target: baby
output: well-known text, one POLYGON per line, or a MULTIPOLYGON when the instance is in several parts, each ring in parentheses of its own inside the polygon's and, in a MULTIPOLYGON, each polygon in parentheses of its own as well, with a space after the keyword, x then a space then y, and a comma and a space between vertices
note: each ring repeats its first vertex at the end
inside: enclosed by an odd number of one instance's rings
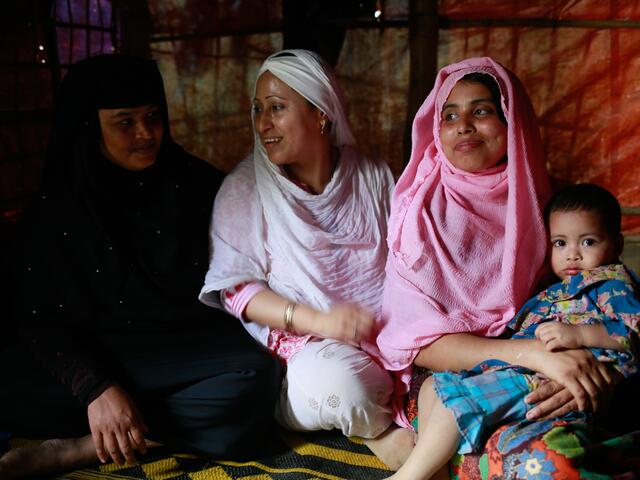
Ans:
MULTIPOLYGON (((545 221, 549 231, 551 269, 562 282, 554 284, 527 302, 509 324, 515 339, 538 338, 548 350, 587 348, 602 362, 608 362, 625 376, 636 374, 638 367, 637 352, 640 311, 638 295, 640 279, 617 260, 623 248, 623 238, 620 232, 621 210, 616 198, 603 188, 590 184, 569 186, 555 195, 545 209, 545 221)), ((390 479, 428 479, 436 475, 456 452, 463 454, 481 450, 488 436, 500 425, 524 419, 529 407, 523 399, 540 383, 540 377, 531 370, 496 360, 488 360, 468 371, 436 373, 423 384, 419 393, 419 406, 427 412, 424 428, 420 432, 414 449, 404 465, 390 479)))

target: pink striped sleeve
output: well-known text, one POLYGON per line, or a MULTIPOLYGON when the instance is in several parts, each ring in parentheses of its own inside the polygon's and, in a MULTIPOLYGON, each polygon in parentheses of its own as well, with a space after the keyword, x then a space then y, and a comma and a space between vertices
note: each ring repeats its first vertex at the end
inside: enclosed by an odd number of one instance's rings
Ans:
POLYGON ((256 281, 246 282, 231 288, 222 290, 220 293, 221 301, 224 308, 230 313, 239 319, 244 320, 243 314, 250 300, 257 294, 267 288, 264 282, 256 281))

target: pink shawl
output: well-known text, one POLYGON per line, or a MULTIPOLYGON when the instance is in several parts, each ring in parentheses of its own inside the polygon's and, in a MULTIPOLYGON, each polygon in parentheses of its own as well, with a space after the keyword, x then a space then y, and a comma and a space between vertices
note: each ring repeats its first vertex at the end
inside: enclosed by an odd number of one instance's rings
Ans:
MULTIPOLYGON (((444 68, 439 72, 433 89, 416 115, 412 131, 412 154, 408 165, 398 181, 392 202, 388 239, 389 253, 379 336, 371 351, 386 367, 397 375, 397 395, 402 396, 408 391, 413 361, 420 349, 448 333, 467 332, 482 336, 499 336, 517 309, 530 295, 542 272, 547 240, 541 210, 549 196, 550 190, 536 116, 525 90, 515 75, 490 58, 471 58, 444 68), (456 168, 445 157, 439 139, 440 112, 453 87, 460 78, 472 72, 490 73, 499 84, 508 130, 507 162, 479 173, 470 173, 456 168)), ((397 422, 404 424, 402 413, 398 411, 397 422)))

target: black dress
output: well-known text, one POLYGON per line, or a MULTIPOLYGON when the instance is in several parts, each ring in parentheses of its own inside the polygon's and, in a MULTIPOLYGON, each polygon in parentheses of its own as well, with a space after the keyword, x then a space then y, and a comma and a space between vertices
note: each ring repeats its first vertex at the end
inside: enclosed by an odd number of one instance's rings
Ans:
POLYGON ((218 456, 245 456, 254 452, 270 432, 280 378, 277 362, 249 337, 236 319, 201 304, 197 299, 208 265, 208 229, 213 201, 222 177, 214 168, 187 153, 171 140, 161 78, 154 62, 116 55, 96 57, 75 64, 65 78, 56 117, 43 189, 21 222, 13 276, 15 292, 12 318, 23 339, 1 354, 0 368, 4 386, 0 390, 0 427, 21 436, 46 437, 77 436, 89 433, 86 406, 112 384, 120 384, 134 399, 154 439, 218 456), (140 171, 130 171, 115 165, 100 154, 97 109, 146 105, 159 104, 165 121, 164 137, 155 165, 140 171))

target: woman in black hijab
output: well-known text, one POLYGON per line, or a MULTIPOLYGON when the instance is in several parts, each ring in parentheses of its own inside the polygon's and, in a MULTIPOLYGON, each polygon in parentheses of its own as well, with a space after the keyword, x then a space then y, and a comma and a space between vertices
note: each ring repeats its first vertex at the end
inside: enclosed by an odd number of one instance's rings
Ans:
MULTIPOLYGON (((241 457, 253 453, 269 432, 280 378, 276 362, 258 347, 233 318, 198 303, 197 296, 208 265, 208 227, 213 200, 223 175, 204 162, 188 154, 171 139, 162 79, 155 62, 121 55, 104 55, 83 60, 71 67, 63 82, 56 111, 42 191, 23 219, 15 271, 14 319, 25 341, 5 353, 1 364, 3 387, 0 391, 0 427, 17 435, 39 438, 93 436, 54 443, 39 451, 53 457, 30 469, 70 466, 89 460, 135 461, 134 451, 145 452, 147 438, 220 457, 241 457)), ((0 469, 13 458, 8 454, 0 460, 0 469)))

